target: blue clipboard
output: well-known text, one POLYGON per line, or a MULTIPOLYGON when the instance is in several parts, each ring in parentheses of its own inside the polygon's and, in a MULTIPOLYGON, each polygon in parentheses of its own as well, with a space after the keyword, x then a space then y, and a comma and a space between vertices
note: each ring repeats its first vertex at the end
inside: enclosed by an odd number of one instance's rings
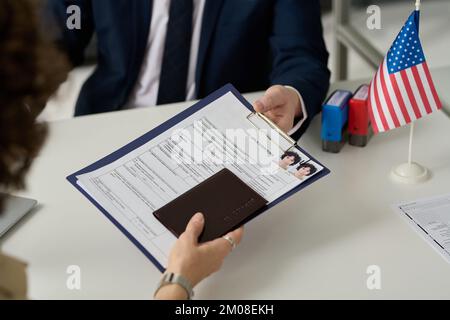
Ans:
MULTIPOLYGON (((121 232, 135 244, 138 248, 162 273, 166 270, 163 267, 153 255, 145 249, 145 247, 134 238, 118 221, 77 184, 77 176, 93 171, 110 164, 143 145, 176 125, 188 117, 192 115, 221 97, 230 92, 245 106, 252 112, 254 111, 252 106, 239 92, 233 85, 227 84, 207 97, 168 120, 157 127, 141 136, 123 147, 90 165, 68 176, 67 180, 104 214, 121 232)), ((329 174, 330 170, 328 169, 302 149, 297 146, 297 148, 312 160, 324 168, 324 169, 301 184, 280 197, 258 212, 253 216, 255 217, 273 207, 316 181, 329 174)))

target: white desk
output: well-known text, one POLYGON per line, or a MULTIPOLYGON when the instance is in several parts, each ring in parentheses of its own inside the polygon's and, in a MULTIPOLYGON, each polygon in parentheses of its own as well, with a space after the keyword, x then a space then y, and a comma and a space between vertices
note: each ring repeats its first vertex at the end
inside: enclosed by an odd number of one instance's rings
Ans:
MULTIPOLYGON (((346 145, 340 154, 322 153, 320 146, 320 118, 316 118, 307 134, 300 140, 302 145, 331 169, 331 175, 306 189, 250 223, 247 227, 243 243, 226 261, 221 272, 208 279, 197 288, 197 298, 267 299, 354 298, 450 298, 450 266, 389 207, 394 202, 450 192, 450 120, 442 113, 437 113, 419 122, 417 126, 414 153, 414 159, 430 168, 434 175, 433 179, 423 185, 407 186, 394 184, 387 177, 390 167, 404 161, 407 153, 408 128, 403 128, 374 138, 364 150, 346 145), (366 267, 377 264, 381 269, 382 291, 369 291, 366 286, 366 267)), ((160 274, 150 261, 107 219, 65 180, 66 176, 108 154, 182 110, 186 104, 105 114, 52 123, 50 138, 28 179, 29 190, 23 194, 38 199, 43 206, 4 240, 3 249, 6 254, 15 255, 29 263, 29 296, 34 299, 125 298, 150 299, 160 274), (81 291, 72 291, 66 288, 66 268, 70 265, 81 266, 81 291)), ((445 87, 449 85, 450 68, 438 81, 439 90, 448 107, 450 100, 445 87)), ((354 83, 340 87, 354 87, 354 83)), ((251 101, 257 96, 249 95, 251 101)))

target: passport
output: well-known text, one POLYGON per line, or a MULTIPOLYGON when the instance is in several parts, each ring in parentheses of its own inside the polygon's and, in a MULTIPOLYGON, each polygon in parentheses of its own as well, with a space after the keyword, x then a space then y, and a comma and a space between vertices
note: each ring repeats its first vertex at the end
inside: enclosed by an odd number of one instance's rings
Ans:
POLYGON ((183 233, 189 221, 195 213, 199 212, 203 213, 205 220, 205 224, 204 229, 198 240, 200 243, 210 241, 225 235, 230 232, 238 228, 258 215, 261 209, 267 205, 267 201, 228 169, 223 169, 220 171, 154 212, 154 216, 169 230, 177 237, 183 233))

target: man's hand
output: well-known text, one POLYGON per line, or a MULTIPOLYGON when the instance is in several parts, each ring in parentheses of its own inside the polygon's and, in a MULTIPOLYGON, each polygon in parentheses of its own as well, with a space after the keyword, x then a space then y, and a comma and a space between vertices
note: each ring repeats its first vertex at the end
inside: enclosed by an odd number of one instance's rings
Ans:
POLYGON ((261 98, 254 103, 254 108, 256 112, 263 113, 285 132, 288 133, 293 127, 295 118, 302 116, 302 111, 300 98, 294 90, 280 85, 276 85, 269 88, 261 98))

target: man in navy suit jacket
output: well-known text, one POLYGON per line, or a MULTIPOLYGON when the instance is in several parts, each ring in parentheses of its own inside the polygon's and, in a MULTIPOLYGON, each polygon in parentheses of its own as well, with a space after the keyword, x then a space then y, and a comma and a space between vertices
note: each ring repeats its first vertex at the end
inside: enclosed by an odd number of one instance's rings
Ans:
MULTIPOLYGON (((329 87, 328 54, 323 40, 319 0, 194 0, 194 3, 203 2, 203 12, 199 34, 197 58, 193 77, 195 85, 191 98, 202 98, 226 84, 231 83, 241 92, 267 90, 263 97, 254 103, 255 109, 265 114, 295 138, 300 138, 313 117, 320 112, 322 102, 329 87)), ((61 43, 75 66, 83 62, 84 52, 94 32, 98 41, 98 64, 93 74, 83 86, 76 107, 75 115, 82 115, 113 111, 131 107, 129 102, 136 98, 137 86, 145 82, 146 61, 155 57, 149 56, 149 35, 153 31, 152 17, 162 12, 155 12, 156 4, 161 6, 160 0, 49 0, 49 7, 58 25, 62 26, 61 43), (65 26, 68 18, 67 7, 77 5, 81 10, 81 29, 70 30, 65 26)))

